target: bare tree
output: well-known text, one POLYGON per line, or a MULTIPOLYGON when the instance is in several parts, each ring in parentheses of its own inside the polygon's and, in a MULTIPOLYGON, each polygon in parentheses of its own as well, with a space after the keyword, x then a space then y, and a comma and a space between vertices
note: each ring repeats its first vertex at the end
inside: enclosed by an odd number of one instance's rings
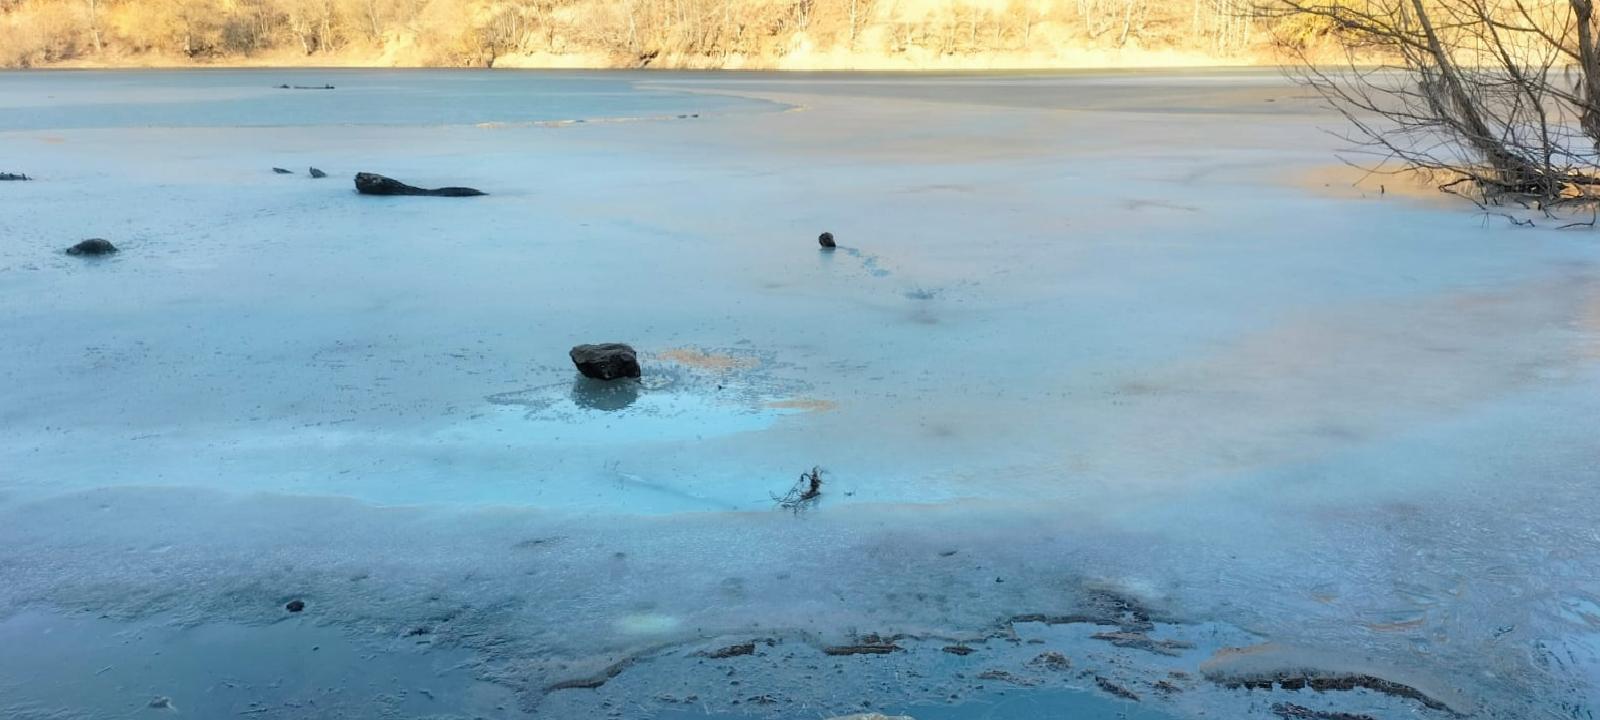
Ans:
POLYGON ((102 35, 101 6, 101 0, 84 0, 85 4, 86 18, 94 52, 98 53, 103 50, 102 35))
POLYGON ((1143 25, 1147 7, 1147 0, 1077 0, 1077 9, 1085 33, 1091 38, 1096 38, 1111 32, 1116 32, 1116 45, 1120 47, 1126 45, 1131 36, 1137 34, 1143 25))
POLYGON ((1357 150, 1373 154, 1376 166, 1433 172, 1446 189, 1473 188, 1482 203, 1497 203, 1508 199, 1547 209, 1566 202, 1591 200, 1600 181, 1600 107, 1600 61, 1596 54, 1591 0, 1370 0, 1361 4, 1331 0, 1281 0, 1277 12, 1319 20, 1346 51, 1344 66, 1333 71, 1317 66, 1305 52, 1292 73, 1344 115, 1352 130, 1348 135, 1357 150))
POLYGON ((870 20, 876 7, 876 0, 848 0, 849 6, 849 16, 848 47, 854 49, 861 30, 870 20))

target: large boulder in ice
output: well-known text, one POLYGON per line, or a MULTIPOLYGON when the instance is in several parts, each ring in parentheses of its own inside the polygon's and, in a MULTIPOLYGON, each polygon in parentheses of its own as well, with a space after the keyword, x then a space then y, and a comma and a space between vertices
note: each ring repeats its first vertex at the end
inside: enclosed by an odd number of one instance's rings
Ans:
POLYGON ((361 172, 355 176, 354 182, 358 193, 369 195, 392 196, 426 196, 459 197, 479 196, 487 194, 474 188, 460 187, 446 187, 434 189, 428 189, 412 186, 375 173, 361 172))
POLYGON ((577 369, 586 377, 599 380, 611 380, 623 378, 639 378, 642 374, 635 350, 629 345, 617 343, 579 345, 572 348, 569 355, 577 369))
POLYGON ((66 250, 67 255, 80 256, 102 256, 117 253, 118 249, 110 241, 99 238, 90 238, 82 241, 66 250))

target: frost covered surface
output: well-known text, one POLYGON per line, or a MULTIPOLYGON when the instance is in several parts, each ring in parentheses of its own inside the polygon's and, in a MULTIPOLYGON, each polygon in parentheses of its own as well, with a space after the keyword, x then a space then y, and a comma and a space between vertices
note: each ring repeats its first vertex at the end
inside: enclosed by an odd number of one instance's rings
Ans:
POLYGON ((1567 717, 1592 711, 1600 690, 1600 499, 1600 248, 1589 234, 1511 229, 1446 204, 1307 188, 1292 180, 1331 162, 1330 118, 1272 76, 1255 74, 900 77, 314 72, 0 75, 1 168, 38 178, 0 188, 0 604, 0 669, 0 710, 15 716, 120 717, 153 701, 271 717, 335 716, 371 697, 374 716, 416 716, 419 687, 442 716, 770 714, 926 708, 996 693, 1073 693, 1084 716, 1134 701, 1153 717, 1274 716, 1273 704, 1388 716, 1567 717), (250 652, 282 658, 323 647, 406 669, 350 669, 314 707, 292 688, 311 660, 283 661, 279 682, 247 676, 235 705, 194 675, 250 652), (572 344, 618 341, 641 349, 645 382, 616 389, 579 381, 565 355, 572 344), (425 186, 468 185, 491 193, 474 199, 356 197, 348 181, 362 170, 425 186), (1309 674, 1400 682, 1435 702, 1373 690, 1261 690, 1261 679, 1309 674), (821 505, 799 515, 771 511, 772 498, 817 464, 828 479, 821 505), (128 674, 132 655, 160 650, 219 659, 128 674), (88 261, 60 252, 84 237, 108 237, 122 253, 88 261), (874 636, 899 648, 883 654, 825 655, 874 636), (754 639, 760 650, 719 660, 700 655, 754 639), (1070 672, 1028 664, 1044 651, 1071 659, 1070 672), (271 91, 276 83, 337 85, 335 92, 271 91), (145 637, 119 656, 105 638, 145 637), (817 250, 821 230, 837 235, 839 251, 817 250))

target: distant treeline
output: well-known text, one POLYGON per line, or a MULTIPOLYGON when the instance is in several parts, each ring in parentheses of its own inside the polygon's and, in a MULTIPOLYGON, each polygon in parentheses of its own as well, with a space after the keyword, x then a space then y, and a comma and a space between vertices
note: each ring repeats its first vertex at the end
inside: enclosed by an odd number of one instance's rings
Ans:
POLYGON ((609 66, 772 67, 798 56, 943 58, 1001 53, 1019 57, 1069 54, 1075 50, 1173 50, 1222 57, 1246 57, 1266 44, 1269 28, 1250 11, 1250 0, 0 0, 0 66, 25 67, 84 60, 114 64, 152 58, 203 63, 275 58, 309 62, 488 67, 505 58, 570 57, 573 64, 609 66))

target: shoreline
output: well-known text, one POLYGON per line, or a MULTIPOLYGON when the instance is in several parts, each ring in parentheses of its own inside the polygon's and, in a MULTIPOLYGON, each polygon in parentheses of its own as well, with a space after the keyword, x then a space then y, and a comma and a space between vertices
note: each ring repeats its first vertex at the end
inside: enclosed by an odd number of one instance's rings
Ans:
POLYGON ((922 52, 897 55, 827 52, 765 58, 731 56, 723 58, 673 57, 642 64, 624 58, 592 53, 564 54, 537 53, 500 56, 487 65, 466 65, 397 59, 387 54, 307 57, 281 53, 203 61, 159 55, 75 59, 28 67, 8 68, 4 71, 51 70, 220 69, 380 69, 549 70, 704 72, 859 73, 1026 72, 1224 68, 1276 68, 1282 60, 1270 54, 1216 55, 1204 52, 1172 49, 1085 49, 1051 53, 999 54, 932 56, 922 52))
POLYGON ((324 70, 357 71, 566 72, 669 74, 696 73, 738 75, 777 74, 786 76, 812 74, 843 75, 884 75, 905 76, 1035 74, 1109 72, 1204 71, 1273 71, 1280 67, 1277 63, 1182 63, 1139 65, 1091 65, 963 67, 674 67, 661 66, 643 67, 610 66, 500 65, 491 67, 434 65, 331 64, 219 63, 78 63, 74 62, 22 68, 0 68, 0 73, 35 73, 91 71, 308 71, 324 70))

